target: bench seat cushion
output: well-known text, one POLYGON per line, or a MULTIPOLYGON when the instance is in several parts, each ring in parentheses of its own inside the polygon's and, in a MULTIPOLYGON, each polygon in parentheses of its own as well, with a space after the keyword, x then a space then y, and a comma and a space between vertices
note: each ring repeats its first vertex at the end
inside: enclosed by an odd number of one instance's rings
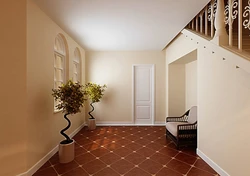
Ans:
POLYGON ((173 136, 177 137, 177 125, 188 124, 187 122, 167 122, 166 124, 166 128, 173 136))

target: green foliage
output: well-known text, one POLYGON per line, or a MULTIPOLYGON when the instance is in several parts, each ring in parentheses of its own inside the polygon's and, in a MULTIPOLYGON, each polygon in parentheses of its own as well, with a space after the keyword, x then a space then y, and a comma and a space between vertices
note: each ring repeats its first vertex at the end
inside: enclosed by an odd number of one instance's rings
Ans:
POLYGON ((52 94, 56 101, 59 101, 59 104, 55 107, 59 110, 63 110, 63 114, 65 112, 68 114, 74 114, 80 112, 81 112, 80 107, 82 107, 85 100, 84 98, 84 94, 83 85, 82 86, 79 82, 75 83, 71 80, 70 79, 67 83, 61 86, 60 85, 58 89, 52 89, 53 93, 52 94))
POLYGON ((105 84, 103 86, 93 83, 87 83, 86 85, 85 83, 84 91, 88 98, 93 103, 99 102, 101 98, 102 98, 104 94, 103 93, 107 87, 105 84))

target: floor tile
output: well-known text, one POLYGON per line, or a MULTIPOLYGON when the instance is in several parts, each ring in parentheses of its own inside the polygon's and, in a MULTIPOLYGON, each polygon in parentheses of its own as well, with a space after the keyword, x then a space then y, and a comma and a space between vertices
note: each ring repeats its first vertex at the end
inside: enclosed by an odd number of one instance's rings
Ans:
POLYGON ((150 176, 152 175, 148 173, 139 168, 135 168, 131 170, 124 175, 125 176, 150 176))
POLYGON ((32 175, 34 176, 58 176, 58 175, 54 169, 52 168, 54 167, 50 167, 48 168, 47 168, 35 173, 35 174, 32 175))
POLYGON ((201 170, 193 167, 194 168, 190 168, 192 169, 188 172, 187 176, 214 176, 214 174, 201 170))
POLYGON ((100 161, 101 160, 96 159, 83 165, 82 168, 88 172, 89 174, 93 174, 101 170, 107 166, 107 165, 100 161))
POLYGON ((171 169, 180 173, 185 174, 188 172, 191 167, 191 166, 187 164, 174 159, 170 161, 167 165, 167 167, 171 169))
POLYGON ((86 153, 81 155, 80 155, 76 157, 75 156, 75 160, 78 164, 82 165, 87 163, 96 159, 96 157, 90 153, 86 153))
POLYGON ((79 167, 79 165, 74 161, 72 161, 72 162, 64 164, 59 163, 55 165, 54 164, 54 169, 56 170, 59 175, 60 173, 60 175, 65 173, 75 168, 79 167))
POLYGON ((140 150, 138 149, 142 148, 142 145, 135 143, 131 143, 126 145, 125 146, 125 147, 133 151, 140 150))
POLYGON ((120 160, 111 165, 111 168, 118 172, 120 174, 124 174, 134 167, 134 165, 127 161, 123 159, 121 160, 120 160))
POLYGON ((38 171, 40 171, 44 169, 48 168, 52 166, 50 162, 48 161, 43 165, 42 166, 38 171))
POLYGON ((150 157, 151 160, 152 158, 152 160, 161 164, 164 165, 168 164, 172 158, 168 156, 164 155, 160 153, 156 153, 150 157))
POLYGON ((100 171, 93 175, 96 176, 120 176, 120 174, 119 174, 115 171, 112 169, 108 167, 106 168, 104 168, 104 169, 100 171))
POLYGON ((80 147, 75 147, 75 156, 78 156, 87 152, 87 150, 82 147, 84 146, 78 146, 80 147))
POLYGON ((162 148, 159 152, 165 155, 172 157, 177 156, 175 155, 179 154, 179 151, 166 147, 162 148))
POLYGON ((109 165, 121 159, 121 157, 113 153, 110 153, 106 154, 100 157, 100 160, 104 162, 105 164, 109 165))
POLYGON ((204 170, 211 173, 216 174, 216 172, 205 162, 201 159, 197 159, 197 160, 194 165, 196 167, 202 170, 204 170))
POLYGON ((120 147, 122 148, 119 148, 113 151, 114 153, 122 157, 126 156, 132 153, 133 151, 124 147, 120 147))
POLYGON ((132 153, 124 158, 126 159, 126 160, 136 165, 137 165, 141 163, 145 160, 146 160, 146 157, 141 155, 137 153, 132 153))
POLYGON ((145 146, 151 149, 157 151, 162 150, 160 149, 164 148, 164 146, 154 142, 155 143, 150 143, 145 146))
POLYGON ((119 144, 115 142, 116 143, 112 143, 104 145, 104 148, 109 149, 107 150, 113 151, 117 149, 122 147, 123 146, 119 144))
POLYGON ((102 147, 95 150, 92 150, 90 153, 97 157, 103 156, 104 155, 110 152, 110 151, 102 147))
POLYGON ((183 176, 183 175, 170 169, 166 167, 162 168, 156 175, 157 176, 183 176))
POLYGON ((91 144, 83 145, 83 148, 87 150, 88 151, 96 150, 97 149, 101 147, 99 144, 93 143, 89 143, 91 144))
POLYGON ((77 168, 76 168, 62 175, 63 176, 89 176, 89 174, 80 167, 79 167, 77 168))
POLYGON ((75 135, 75 158, 73 162, 65 164, 60 164, 59 159, 58 152, 53 156, 33 175, 38 176, 84 176, 88 175, 97 176, 119 176, 123 175, 130 176, 166 176, 164 175, 175 176, 185 175, 192 176, 207 176, 214 175, 217 173, 201 159, 196 154, 196 147, 182 147, 178 151, 175 145, 165 135, 165 127, 143 126, 137 126, 133 127, 129 126, 120 126, 112 127, 108 126, 106 127, 97 127, 95 130, 91 131, 86 128, 81 129, 80 132, 75 135))
POLYGON ((156 153, 156 151, 150 149, 145 147, 142 148, 136 151, 137 153, 142 155, 143 156, 148 157, 156 153))
POLYGON ((184 153, 180 153, 175 156, 176 159, 191 165, 193 165, 197 159, 196 157, 191 156, 184 153))
POLYGON ((139 163, 139 168, 144 169, 142 170, 146 171, 151 174, 156 174, 163 166, 160 164, 156 162, 155 162, 152 160, 146 159, 148 160, 146 160, 140 164, 139 163))

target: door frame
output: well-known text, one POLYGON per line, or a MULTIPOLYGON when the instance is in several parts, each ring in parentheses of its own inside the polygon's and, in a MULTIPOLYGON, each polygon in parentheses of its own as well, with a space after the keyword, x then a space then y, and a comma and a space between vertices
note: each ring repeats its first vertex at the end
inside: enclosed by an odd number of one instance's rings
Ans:
POLYGON ((140 125, 153 125, 155 121, 155 64, 133 64, 132 67, 132 123, 135 124, 135 92, 134 88, 135 84, 135 75, 134 77, 135 71, 135 67, 140 66, 151 66, 151 71, 152 81, 151 85, 152 95, 152 103, 151 101, 152 109, 151 113, 152 119, 152 123, 150 124, 137 124, 140 125))

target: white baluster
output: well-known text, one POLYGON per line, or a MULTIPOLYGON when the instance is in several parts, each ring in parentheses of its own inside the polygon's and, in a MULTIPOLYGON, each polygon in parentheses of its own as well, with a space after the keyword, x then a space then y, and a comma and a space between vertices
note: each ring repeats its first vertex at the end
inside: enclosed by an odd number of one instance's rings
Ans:
POLYGON ((217 3, 216 0, 211 0, 211 2, 208 9, 208 15, 209 13, 208 17, 208 21, 212 22, 211 23, 211 27, 210 25, 211 29, 211 37, 215 36, 214 35, 214 20, 216 9, 215 8, 217 7, 217 3))
POLYGON ((236 19, 238 12, 237 10, 233 10, 238 6, 238 3, 234 0, 228 0, 228 5, 226 5, 225 10, 225 15, 227 15, 225 19, 225 23, 229 25, 229 46, 233 46, 233 25, 234 19, 236 19))
POLYGON ((215 30, 216 30, 214 38, 212 39, 212 43, 213 42, 219 45, 228 45, 228 36, 225 27, 224 18, 225 20, 224 7, 224 0, 217 0, 217 7, 215 17, 215 30))
POLYGON ((239 0, 238 3, 238 48, 241 52, 242 50, 242 12, 243 14, 242 9, 242 0, 239 0))
POLYGON ((196 32, 198 32, 198 14, 196 17, 196 32))
POLYGON ((200 13, 199 15, 200 19, 200 33, 203 33, 203 20, 204 8, 200 13))
POLYGON ((205 9, 205 34, 207 37, 208 33, 208 6, 206 6, 205 9))

